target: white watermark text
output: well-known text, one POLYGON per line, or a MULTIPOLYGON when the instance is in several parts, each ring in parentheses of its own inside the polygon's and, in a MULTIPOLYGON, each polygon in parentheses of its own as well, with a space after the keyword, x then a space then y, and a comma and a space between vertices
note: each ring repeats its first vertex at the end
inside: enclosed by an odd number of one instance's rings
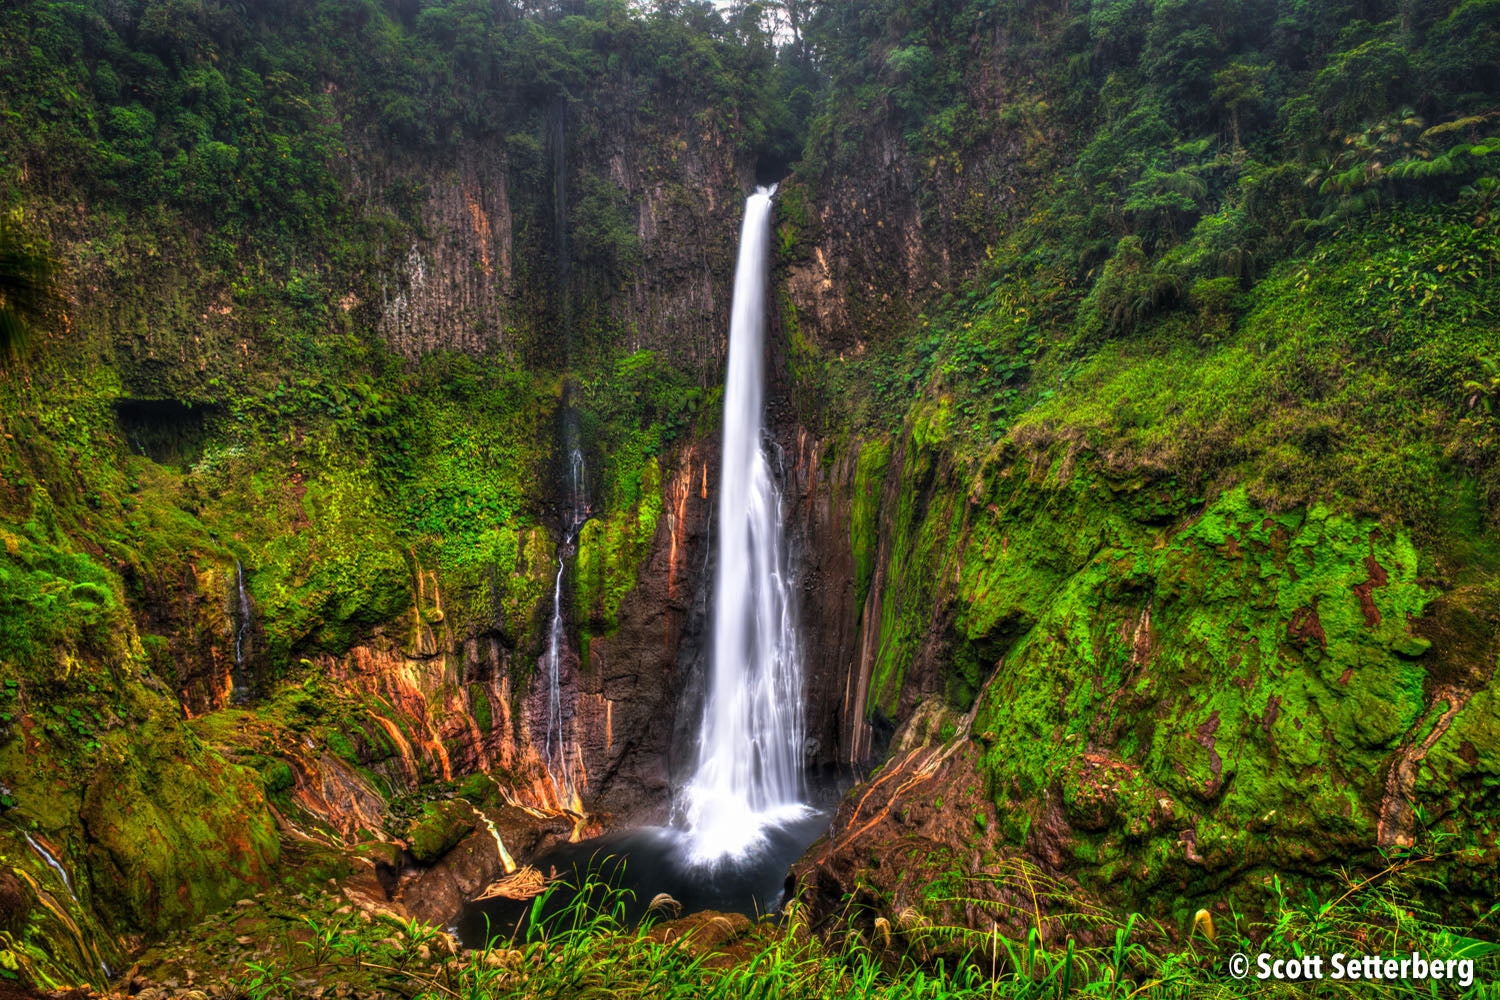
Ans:
POLYGON ((1450 981, 1465 989, 1474 983, 1474 959, 1430 958, 1416 952, 1398 955, 1370 954, 1352 955, 1340 952, 1330 956, 1310 955, 1287 958, 1261 953, 1253 957, 1242 954, 1231 955, 1228 965, 1229 974, 1236 979, 1252 978, 1264 981, 1295 981, 1318 980, 1351 981, 1450 981))

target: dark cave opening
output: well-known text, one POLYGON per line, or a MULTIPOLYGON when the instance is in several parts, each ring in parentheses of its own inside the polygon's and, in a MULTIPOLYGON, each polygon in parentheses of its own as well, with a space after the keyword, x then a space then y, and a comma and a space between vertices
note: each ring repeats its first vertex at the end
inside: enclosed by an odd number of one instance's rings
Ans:
POLYGON ((171 398, 140 398, 122 397, 113 402, 116 418, 129 451, 146 456, 159 464, 187 466, 202 458, 210 419, 220 414, 220 407, 211 404, 191 403, 171 398))
POLYGON ((773 184, 778 184, 787 178, 792 172, 793 160, 789 155, 777 153, 764 153, 757 158, 755 169, 755 182, 757 186, 767 187, 773 184))

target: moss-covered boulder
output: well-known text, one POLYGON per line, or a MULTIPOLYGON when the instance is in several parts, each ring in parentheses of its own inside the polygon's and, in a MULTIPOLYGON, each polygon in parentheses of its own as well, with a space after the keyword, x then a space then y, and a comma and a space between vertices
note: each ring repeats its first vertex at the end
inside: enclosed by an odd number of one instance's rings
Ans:
POLYGON ((474 808, 461 799, 426 802, 420 814, 413 819, 405 831, 406 848, 418 862, 425 865, 433 863, 458 844, 474 830, 478 818, 474 808))

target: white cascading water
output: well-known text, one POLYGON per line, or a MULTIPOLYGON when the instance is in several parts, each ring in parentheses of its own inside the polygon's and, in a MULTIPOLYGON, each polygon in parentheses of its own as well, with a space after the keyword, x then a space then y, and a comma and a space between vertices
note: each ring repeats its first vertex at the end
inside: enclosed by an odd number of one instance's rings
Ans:
POLYGON ((763 445, 763 344, 773 188, 759 190, 747 200, 735 279, 726 382, 718 521, 718 565, 714 596, 712 656, 696 771, 684 790, 685 846, 689 860, 700 865, 743 859, 765 844, 768 830, 806 816, 802 776, 803 713, 801 667, 781 524, 780 496, 763 445))
POLYGON ((236 603, 233 610, 234 668, 231 678, 231 702, 241 704, 249 700, 250 691, 247 677, 244 672, 246 647, 253 623, 253 609, 246 590, 243 563, 236 559, 236 603))
POLYGON ((497 827, 494 822, 489 816, 472 804, 460 799, 483 824, 487 829, 497 849, 497 853, 507 874, 513 874, 517 869, 517 865, 505 846, 497 827))
POLYGON ((238 616, 238 624, 235 631, 235 657, 237 665, 243 665, 244 652, 243 648, 245 639, 252 621, 252 612, 244 580, 243 564, 236 559, 236 573, 238 616))
POLYGON ((78 900, 66 871, 55 857, 28 833, 23 831, 23 835, 31 847, 52 870, 56 872, 61 879, 70 897, 77 904, 78 900))
POLYGON ((566 637, 561 598, 566 559, 588 514, 584 489, 584 458, 580 449, 575 447, 570 450, 570 483, 571 521, 566 530, 558 558, 558 567, 554 581, 554 606, 550 626, 546 665, 548 680, 548 714, 544 762, 561 801, 568 802, 574 791, 568 767, 561 694, 561 662, 566 637))
POLYGON ((566 559, 560 554, 554 582, 554 607, 550 628, 546 663, 548 675, 548 714, 544 762, 560 795, 566 796, 567 773, 564 749, 560 671, 564 628, 561 605, 561 588, 566 559))

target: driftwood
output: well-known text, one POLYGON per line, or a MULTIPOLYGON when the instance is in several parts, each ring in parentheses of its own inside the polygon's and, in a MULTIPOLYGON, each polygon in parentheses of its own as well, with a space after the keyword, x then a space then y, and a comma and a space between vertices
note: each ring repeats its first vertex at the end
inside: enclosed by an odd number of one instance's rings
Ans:
POLYGON ((493 882, 479 895, 473 898, 473 903, 495 898, 504 898, 518 900, 527 900, 540 895, 547 887, 548 879, 533 867, 527 865, 493 882))

